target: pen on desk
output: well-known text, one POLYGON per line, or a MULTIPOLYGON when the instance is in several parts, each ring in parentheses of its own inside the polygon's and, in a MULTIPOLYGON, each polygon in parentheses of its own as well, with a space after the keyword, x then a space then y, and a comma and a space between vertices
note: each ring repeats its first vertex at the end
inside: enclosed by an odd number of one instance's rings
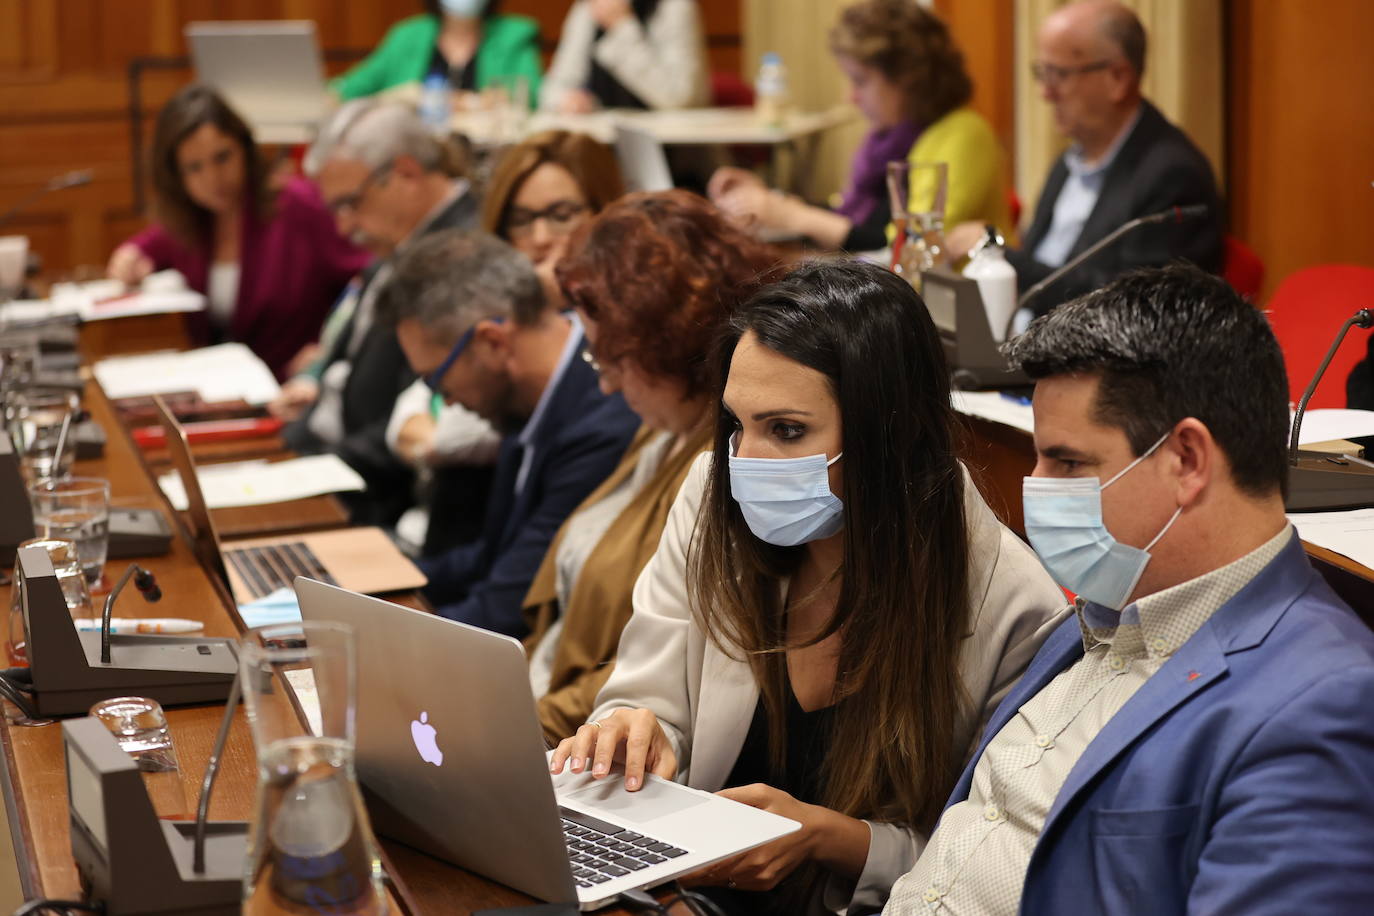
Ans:
MULTIPOLYGON (((111 634, 179 634, 195 632, 205 629, 202 622, 187 619, 171 618, 151 618, 147 619, 125 618, 111 618, 111 634)), ((102 622, 101 618, 75 618, 78 631, 100 631, 102 622)))
POLYGON ((1011 392, 1003 391, 998 393, 1005 399, 1024 406, 1031 406, 1032 402, 1030 398, 1026 396, 1013 393, 1011 392))

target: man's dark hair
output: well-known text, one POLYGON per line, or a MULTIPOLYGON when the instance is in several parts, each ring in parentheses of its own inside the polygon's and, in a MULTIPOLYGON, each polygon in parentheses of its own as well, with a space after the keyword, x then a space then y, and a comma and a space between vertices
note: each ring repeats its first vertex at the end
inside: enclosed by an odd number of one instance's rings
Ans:
POLYGON ((1033 322, 1025 333, 1002 347, 1009 361, 1035 379, 1071 373, 1094 373, 1100 376, 1095 413, 1098 422, 1124 430, 1137 457, 1180 420, 1193 417, 1205 424, 1229 461, 1236 485, 1254 496, 1287 491, 1286 436, 1289 422, 1287 377, 1280 348, 1265 317, 1220 278, 1187 264, 1131 271, 1102 288, 1063 305, 1033 322))
POLYGON ((541 284, 529 259, 503 241, 485 232, 452 229, 430 233, 408 246, 396 259, 394 270, 378 299, 376 319, 382 327, 394 327, 405 319, 416 319, 434 338, 452 344, 468 328, 485 319, 510 318, 520 325, 536 325, 547 306, 541 284))

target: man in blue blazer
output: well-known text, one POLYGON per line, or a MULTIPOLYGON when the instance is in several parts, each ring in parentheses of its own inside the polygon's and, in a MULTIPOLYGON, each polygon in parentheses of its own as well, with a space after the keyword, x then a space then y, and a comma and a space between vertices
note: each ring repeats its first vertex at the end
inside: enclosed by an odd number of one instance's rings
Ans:
POLYGON ((503 436, 479 539, 419 564, 430 580, 425 593, 443 616, 514 636, 523 636, 527 628, 520 611, 524 596, 557 530, 581 501, 613 471, 640 422, 619 395, 602 395, 597 375, 584 357, 586 343, 577 318, 548 309, 531 263, 496 237, 477 232, 445 231, 418 241, 401 256, 379 306, 379 318, 392 326, 412 368, 450 403, 458 402, 488 420, 503 436))
POLYGON ((1006 348, 1010 359, 1038 380, 1034 400, 1037 465, 1023 492, 1027 534, 1052 575, 1078 595, 1077 614, 1052 635, 990 722, 917 866, 894 886, 888 912, 965 914, 1360 913, 1374 911, 1374 636, 1313 570, 1285 514, 1287 387, 1281 354, 1264 317, 1220 280, 1192 266, 1135 271, 1041 319, 1006 348))

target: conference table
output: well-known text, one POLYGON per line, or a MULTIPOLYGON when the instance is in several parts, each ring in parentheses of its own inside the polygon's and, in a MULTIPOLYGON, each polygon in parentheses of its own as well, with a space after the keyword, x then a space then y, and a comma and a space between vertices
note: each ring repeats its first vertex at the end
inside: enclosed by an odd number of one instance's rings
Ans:
MULTIPOLYGON (((82 890, 71 848, 65 765, 60 724, 25 727, 13 722, 18 710, 6 701, 0 723, 0 778, 16 856, 21 888, 27 901, 39 898, 82 899, 82 890)), ((395 842, 379 841, 395 914, 460 914, 482 909, 531 904, 532 898, 395 842)), ((136 560, 155 575, 164 595, 156 614, 203 621, 205 636, 237 638, 244 628, 225 585, 197 560, 184 529, 178 526, 169 554, 136 560)), ((157 485, 151 467, 96 382, 88 381, 83 404, 108 435, 103 457, 75 463, 74 474, 108 478, 115 505, 159 509, 168 520, 177 517, 157 485)), ((242 706, 235 713, 209 812, 212 820, 252 820, 255 806, 256 756, 242 706)), ((222 704, 167 709, 168 722, 179 759, 184 793, 191 805, 199 798, 200 785, 224 711, 222 704)), ((232 510, 237 516, 218 516, 222 525, 230 519, 251 535, 282 530, 282 508, 263 506, 232 510)), ((119 601, 116 613, 136 617, 140 600, 131 588, 119 601)), ((419 593, 407 593, 382 596, 407 606, 428 609, 419 593)), ((312 512, 327 515, 332 498, 314 498, 312 512)), ((128 560, 110 560, 106 568, 107 581, 123 569, 128 560)), ((0 608, 9 609, 11 585, 0 586, 0 608)), ((625 910, 608 908, 607 914, 624 914, 625 910)))

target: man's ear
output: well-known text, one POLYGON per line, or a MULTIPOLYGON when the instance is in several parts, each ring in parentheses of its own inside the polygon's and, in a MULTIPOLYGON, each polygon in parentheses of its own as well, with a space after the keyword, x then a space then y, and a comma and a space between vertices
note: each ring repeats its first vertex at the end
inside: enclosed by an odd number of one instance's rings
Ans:
POLYGON ((1190 417, 1179 422, 1175 427, 1172 436, 1162 446, 1170 456, 1178 505, 1186 507, 1195 502, 1206 490, 1224 464, 1224 458, 1217 443, 1207 426, 1198 419, 1190 417))
POLYGON ((395 175, 413 181, 423 177, 425 170, 413 156, 404 153, 395 157, 391 165, 390 171, 395 175))
POLYGON ((1120 103, 1128 97, 1133 87, 1139 78, 1130 65, 1123 60, 1118 60, 1111 63, 1108 69, 1108 74, 1111 80, 1111 98, 1114 103, 1120 103))

